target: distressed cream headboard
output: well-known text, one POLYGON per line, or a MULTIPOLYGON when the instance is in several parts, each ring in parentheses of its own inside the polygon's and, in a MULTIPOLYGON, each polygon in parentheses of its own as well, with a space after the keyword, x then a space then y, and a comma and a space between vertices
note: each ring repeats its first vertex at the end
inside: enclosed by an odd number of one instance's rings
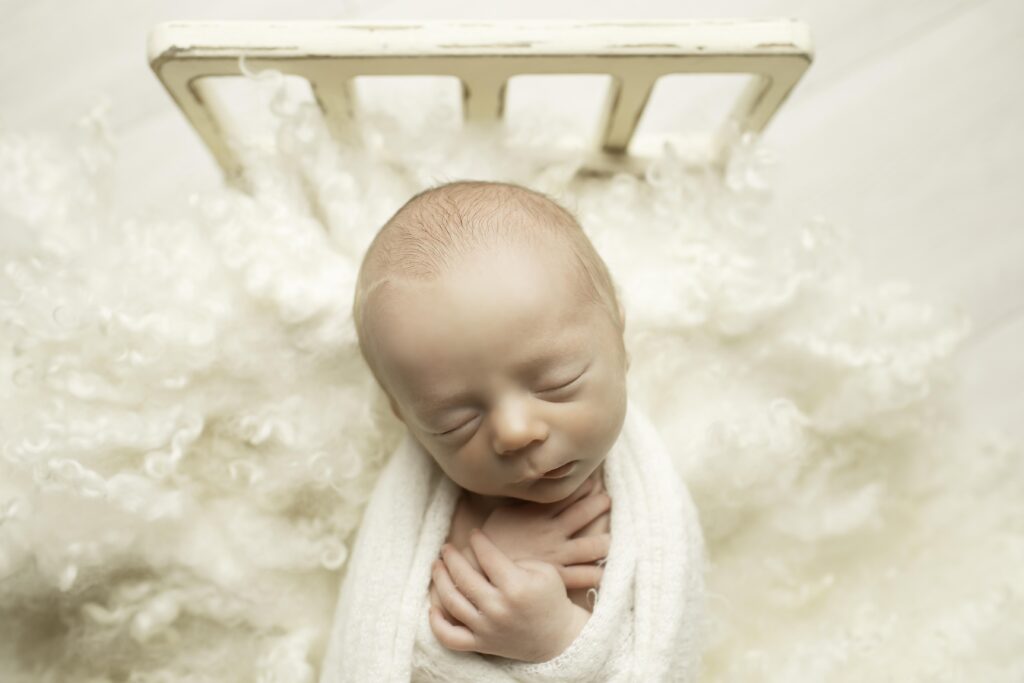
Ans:
POLYGON ((808 26, 798 20, 782 19, 619 22, 390 23, 296 22, 171 22, 157 25, 150 33, 148 50, 150 65, 231 180, 239 178, 239 163, 197 83, 203 78, 241 75, 239 58, 252 70, 270 69, 307 79, 332 133, 340 137, 353 120, 355 101, 352 83, 357 76, 402 75, 451 75, 463 82, 464 118, 475 121, 497 119, 503 115, 506 85, 511 77, 524 74, 601 74, 612 76, 590 170, 638 170, 644 161, 628 153, 629 145, 656 81, 662 76, 684 73, 733 73, 754 75, 721 130, 762 131, 810 65, 812 53, 808 26))

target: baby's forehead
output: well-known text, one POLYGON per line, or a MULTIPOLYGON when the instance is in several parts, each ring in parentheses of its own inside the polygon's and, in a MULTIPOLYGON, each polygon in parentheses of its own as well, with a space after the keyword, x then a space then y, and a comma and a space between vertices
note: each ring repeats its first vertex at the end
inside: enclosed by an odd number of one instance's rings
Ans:
POLYGON ((579 276, 571 271, 567 262, 572 259, 571 254, 539 251, 529 247, 468 256, 454 262, 437 277, 425 280, 396 276, 377 289, 367 300, 366 317, 370 334, 380 340, 395 336, 424 338, 440 336, 446 327, 453 329, 475 329, 481 325, 502 325, 507 329, 527 333, 537 325, 553 321, 562 326, 572 325, 585 313, 586 293, 579 276))
POLYGON ((600 335, 599 320, 585 309, 557 296, 519 298, 511 291, 507 301, 489 300, 488 294, 465 290, 453 299, 436 297, 439 288, 429 285, 410 283, 387 288, 389 293, 381 297, 380 311, 369 325, 375 357, 387 365, 390 378, 419 378, 425 386, 470 368, 489 367, 496 362, 511 364, 524 372, 542 372, 556 364, 578 359, 600 335))
POLYGON ((531 229, 529 217, 520 217, 518 221, 499 224, 498 229, 485 230, 440 229, 436 226, 420 231, 408 231, 380 246, 376 255, 368 254, 360 277, 365 286, 385 281, 390 282, 416 284, 423 282, 432 283, 440 279, 460 279, 483 268, 507 268, 510 261, 526 261, 544 265, 551 273, 560 274, 575 270, 583 271, 581 259, 570 237, 549 229, 531 229))
POLYGON ((401 268, 396 268, 386 276, 386 285, 382 287, 380 301, 384 303, 398 299, 415 299, 414 305, 427 305, 434 301, 475 301, 485 308, 492 304, 528 300, 539 308, 554 307, 563 304, 566 296, 574 296, 582 292, 573 253, 567 248, 526 244, 514 244, 475 249, 454 256, 430 278, 408 277, 401 268))

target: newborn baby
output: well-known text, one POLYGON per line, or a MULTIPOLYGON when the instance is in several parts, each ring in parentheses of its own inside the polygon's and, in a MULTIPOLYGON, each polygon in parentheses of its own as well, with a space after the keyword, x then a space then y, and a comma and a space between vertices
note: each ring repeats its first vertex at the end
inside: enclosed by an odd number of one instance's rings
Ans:
POLYGON ((511 184, 457 181, 413 196, 383 227, 368 250, 359 275, 353 311, 361 352, 407 431, 461 492, 440 557, 433 564, 430 585, 430 628, 446 648, 539 663, 558 656, 573 642, 588 620, 592 604, 586 595, 602 581, 601 561, 610 549, 609 498, 603 486, 602 463, 620 434, 627 408, 624 320, 608 270, 573 216, 543 195, 511 184))
POLYGON ((694 681, 698 678, 703 631, 705 554, 697 511, 659 435, 640 407, 627 399, 623 317, 608 270, 572 216, 541 194, 505 183, 461 182, 434 188, 414 197, 389 220, 368 249, 357 283, 353 313, 361 350, 406 431, 375 484, 348 559, 321 668, 321 683, 380 681, 472 681, 476 683, 567 683, 571 681, 694 681))

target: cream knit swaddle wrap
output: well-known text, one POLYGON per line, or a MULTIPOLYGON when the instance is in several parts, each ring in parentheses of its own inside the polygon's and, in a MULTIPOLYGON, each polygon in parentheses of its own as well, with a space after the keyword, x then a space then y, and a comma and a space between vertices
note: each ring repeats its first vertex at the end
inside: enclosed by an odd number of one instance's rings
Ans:
POLYGON ((408 434, 384 469, 371 498, 343 582, 320 679, 321 683, 349 682, 462 681, 693 681, 698 674, 703 620, 703 582, 704 548, 697 512, 656 431, 631 401, 621 434, 605 460, 604 484, 612 500, 610 549, 593 613, 576 640, 558 657, 539 664, 447 650, 434 637, 428 623, 430 568, 449 532, 451 519, 460 490, 408 434))

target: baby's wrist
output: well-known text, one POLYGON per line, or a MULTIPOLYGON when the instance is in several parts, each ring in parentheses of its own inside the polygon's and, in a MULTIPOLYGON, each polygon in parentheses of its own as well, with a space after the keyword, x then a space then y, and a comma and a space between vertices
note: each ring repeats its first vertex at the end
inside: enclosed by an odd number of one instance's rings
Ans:
POLYGON ((564 632, 565 636, 558 645, 553 653, 542 661, 548 661, 557 657, 564 653, 572 644, 581 633, 591 615, 587 610, 568 600, 569 610, 568 624, 564 632))

